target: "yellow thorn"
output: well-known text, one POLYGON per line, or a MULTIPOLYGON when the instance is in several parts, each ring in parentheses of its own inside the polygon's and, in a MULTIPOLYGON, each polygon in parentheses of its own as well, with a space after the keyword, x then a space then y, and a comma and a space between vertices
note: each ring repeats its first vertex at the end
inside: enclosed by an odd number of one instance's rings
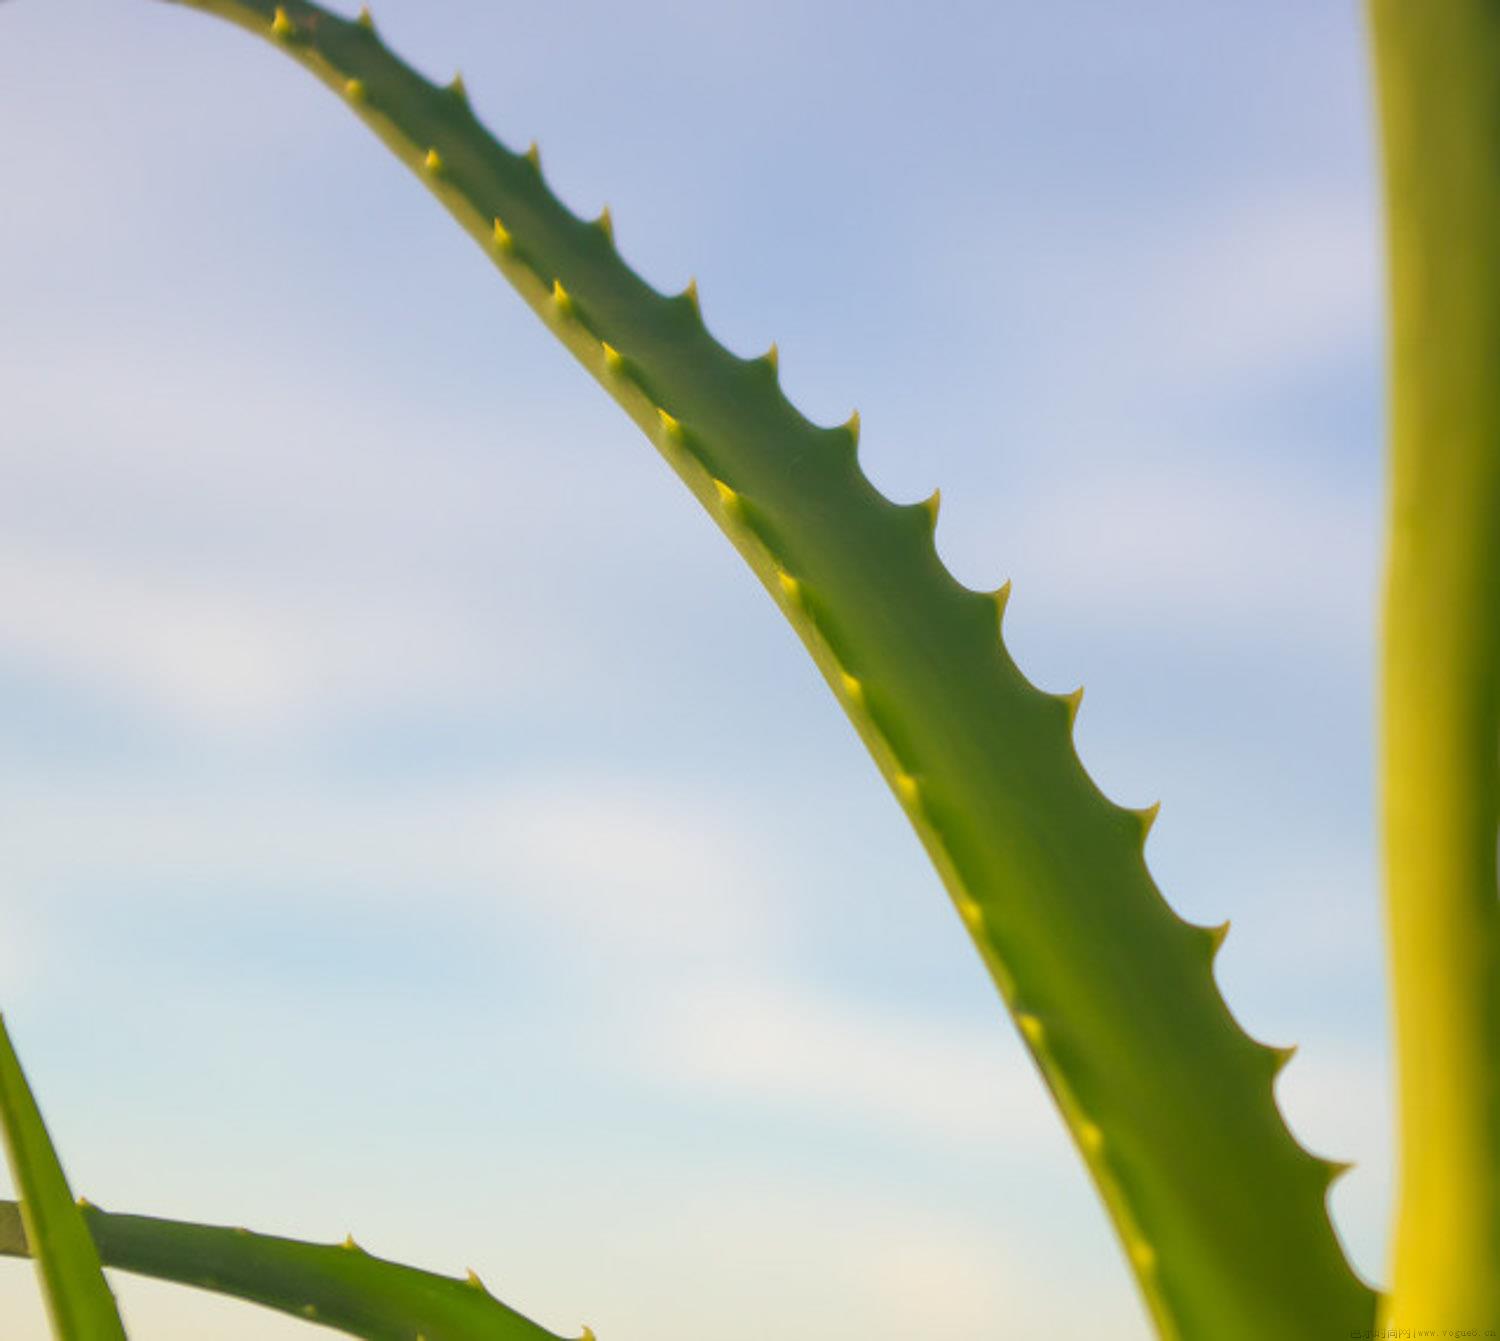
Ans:
POLYGON ((680 422, 663 408, 657 406, 657 411, 662 430, 667 437, 675 442, 681 441, 683 432, 680 422))
POLYGON ((1136 1239, 1130 1243, 1129 1252, 1132 1261, 1139 1271, 1149 1271, 1154 1268, 1156 1261, 1156 1254, 1151 1245, 1142 1239, 1136 1239))
POLYGON ((611 212, 609 206, 605 204, 595 221, 595 226, 609 239, 613 242, 614 234, 614 227, 611 212))
POLYGON ((507 252, 513 250, 514 244, 513 236, 500 219, 496 217, 493 224, 493 241, 496 247, 507 252))
POLYGON ((532 167, 538 171, 541 171, 541 160, 539 146, 536 140, 532 140, 524 154, 526 161, 530 163, 532 167))
POLYGON ((1327 1181, 1330 1186, 1339 1179, 1354 1169, 1357 1165, 1352 1161, 1344 1161, 1324 1160, 1323 1163, 1328 1170, 1327 1181))
POLYGON ((962 897, 957 900, 957 907, 962 920, 972 933, 978 933, 984 925, 984 916, 982 908, 977 901, 967 897, 962 897))
POLYGON ((467 104, 468 96, 466 85, 461 72, 456 72, 446 87, 447 91, 457 99, 467 104))
POLYGON ((904 771, 896 774, 893 780, 898 795, 902 802, 909 807, 915 805, 920 797, 920 786, 916 778, 904 771))
POLYGON ((997 608, 997 617, 1002 620, 1006 611, 1012 592, 1012 582, 1008 579, 991 594, 997 608))
POLYGON ((246 1227, 238 1226, 233 1229, 233 1233, 240 1236, 250 1236, 251 1232, 246 1227))
POLYGON ((623 366, 623 359, 617 350, 607 342, 601 342, 601 349, 606 366, 609 371, 616 374, 620 372, 623 366))
POLYGON ((1084 688, 1080 686, 1069 694, 1060 696, 1067 709, 1068 724, 1070 729, 1075 725, 1084 694, 1084 688))
POLYGON ((1141 824, 1143 838, 1149 835, 1159 816, 1161 808, 1161 802, 1159 800, 1146 807, 1134 811, 1141 824))
POLYGON ((350 78, 345 82, 344 89, 345 96, 352 101, 363 101, 365 97, 365 86, 362 81, 357 78, 350 78))
POLYGON ((591 1328, 584 1324, 582 1336, 579 1339, 579 1341, 596 1341, 595 1335, 591 1328))
POLYGON ((279 6, 275 9, 271 27, 274 34, 279 38, 284 39, 293 36, 296 32, 295 25, 288 15, 284 7, 279 6))
POLYGON ((1231 921, 1226 919, 1223 923, 1213 927, 1206 928, 1210 938, 1210 952, 1211 958, 1216 955, 1222 947, 1230 931, 1231 921))
POLYGON ((444 167, 444 162, 436 147, 430 147, 426 154, 423 165, 426 172, 432 175, 440 174, 444 167))
POLYGON ((1020 1012, 1015 1016, 1017 1024, 1026 1040, 1035 1047, 1041 1045, 1045 1037, 1045 1030, 1041 1020, 1035 1015, 1029 1012, 1020 1012))
POLYGON ((681 295, 685 299, 692 305, 695 310, 701 311, 699 292, 696 277, 691 277, 681 295))
POLYGON ((341 1246, 346 1250, 356 1252, 362 1251, 359 1244, 356 1241, 351 1233, 347 1235, 341 1246))
POLYGON ((861 418, 859 410, 855 408, 843 427, 857 446, 861 435, 861 418))
POLYGON ((716 478, 713 482, 720 503, 725 512, 734 515, 738 514, 742 507, 742 502, 738 493, 726 483, 716 478))
POLYGON ((472 1268, 468 1268, 466 1274, 466 1284, 474 1288, 487 1292, 482 1280, 472 1268))
POLYGON ((773 341, 766 352, 762 357, 762 361, 768 365, 774 373, 779 370, 779 349, 777 343, 773 341))
POLYGON ((361 27, 369 31, 374 31, 374 22, 372 13, 368 5, 361 7, 355 23, 361 27))
POLYGON ((841 686, 845 696, 850 702, 862 706, 864 702, 864 687, 860 679, 846 672, 841 674, 841 686))
POLYGON ((1077 1133, 1080 1144, 1087 1153, 1096 1154, 1101 1150, 1104 1144, 1104 1135, 1100 1128, 1091 1121, 1085 1119, 1080 1121, 1077 1127, 1077 1133))
POLYGON ((927 514, 931 525, 935 528, 937 523, 941 506, 941 493, 940 489, 935 488, 932 494, 926 499, 922 501, 920 505, 927 514))
POLYGON ((87 1210, 92 1208, 90 1201, 84 1196, 79 1196, 76 1200, 76 1204, 80 1209, 87 1210))
POLYGON ((1270 1048, 1273 1058, 1273 1074, 1278 1075, 1291 1061, 1295 1056, 1298 1050, 1298 1046, 1293 1044, 1285 1046, 1270 1048))
POLYGON ((793 602, 800 602, 801 585, 797 578, 784 570, 778 569, 777 574, 778 582, 787 599, 793 602))
POLYGON ((565 289, 560 280, 554 279, 552 298, 555 305, 562 314, 566 315, 571 314, 574 307, 570 296, 565 289))

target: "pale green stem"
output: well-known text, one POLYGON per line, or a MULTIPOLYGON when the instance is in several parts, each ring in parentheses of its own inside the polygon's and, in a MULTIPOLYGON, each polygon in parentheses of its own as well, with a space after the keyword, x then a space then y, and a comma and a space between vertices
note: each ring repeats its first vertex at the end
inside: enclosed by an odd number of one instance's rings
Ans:
POLYGON ((1383 810, 1389 942, 1399 1083, 1399 1188, 1386 1323, 1418 1329, 1500 1328, 1500 904, 1497 900, 1497 818, 1500 814, 1500 295, 1500 5, 1490 0, 1372 0, 1371 12, 1384 139, 1392 309, 1391 496, 1383 662, 1383 810))

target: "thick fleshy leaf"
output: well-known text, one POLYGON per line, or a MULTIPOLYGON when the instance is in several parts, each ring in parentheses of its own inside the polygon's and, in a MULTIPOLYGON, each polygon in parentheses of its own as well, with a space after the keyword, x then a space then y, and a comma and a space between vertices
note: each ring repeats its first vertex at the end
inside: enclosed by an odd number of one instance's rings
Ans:
MULTIPOLYGON (((231 1228, 112 1213, 90 1206, 82 1212, 90 1244, 109 1267, 243 1299, 371 1341, 562 1341, 555 1335, 496 1300, 475 1275, 457 1279, 387 1261, 367 1253, 350 1239, 339 1245, 313 1244, 231 1228)), ((0 1255, 27 1256, 28 1241, 16 1203, 0 1201, 0 1255)), ((585 1327, 582 1341, 592 1341, 592 1333, 585 1327)))
POLYGON ((618 256, 608 221, 575 218, 547 188, 535 150, 515 154, 478 124, 461 85, 432 84, 384 48, 367 14, 347 21, 302 0, 179 0, 263 36, 326 83, 440 199, 561 342, 639 425, 735 545, 803 640, 931 856, 1063 1114, 1112 1217, 1151 1313, 1163 1335, 1217 1341, 1321 1341, 1372 1325, 1374 1296, 1350 1271, 1327 1217, 1326 1192, 1339 1167, 1309 1154, 1290 1136, 1273 1099, 1273 1080, 1290 1053, 1250 1040, 1233 1019, 1215 985, 1211 964, 1224 930, 1186 924, 1161 897, 1144 862, 1144 843, 1154 812, 1123 809, 1103 796, 1080 765, 1071 738, 1078 697, 1041 693, 1018 671, 999 638, 1005 594, 965 590, 944 568, 933 545, 938 502, 897 507, 871 485, 856 462, 858 419, 834 428, 810 424, 781 393, 775 353, 745 361, 720 346, 703 325, 696 288, 668 297, 647 286, 618 256))
POLYGON ((123 1341, 126 1335, 81 1208, 74 1201, 64 1173, 3 1021, 0 1019, 0 1117, 8 1160, 21 1200, 15 1217, 24 1224, 26 1241, 34 1246, 35 1260, 54 1334, 61 1341, 123 1341))

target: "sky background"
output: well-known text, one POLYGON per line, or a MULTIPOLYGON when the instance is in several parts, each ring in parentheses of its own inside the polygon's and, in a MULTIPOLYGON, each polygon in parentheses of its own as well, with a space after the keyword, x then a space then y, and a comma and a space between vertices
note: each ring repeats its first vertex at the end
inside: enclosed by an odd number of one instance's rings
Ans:
MULTIPOLYGON (((425 192, 327 92, 265 45, 205 16, 145 0, 16 0, 0 10, 0 1001, 77 1189, 104 1206, 341 1239, 449 1272, 473 1265, 502 1297, 556 1330, 614 1341, 1146 1337, 1141 1306, 1095 1197, 917 841, 776 608, 643 438, 547 334, 425 192)), ((1218 981, 1251 1034, 1302 1049, 1277 1086, 1292 1128, 1316 1152, 1361 1162, 1332 1195, 1336 1224, 1364 1274, 1382 1272, 1390 1152, 1383 965, 1372 834, 1372 676, 1382 439, 1379 245, 1364 37, 1357 5, 1323 0, 870 4, 833 0, 517 4, 383 0, 375 17, 395 49, 436 78, 461 67, 479 115, 513 147, 540 139, 548 181, 581 214, 610 202, 623 255, 659 288, 698 278, 709 328, 742 355, 778 340, 786 390, 818 422, 862 412, 865 469, 896 500, 944 490, 938 549, 966 583, 1015 582, 1006 635, 1021 668, 1049 690, 1087 686, 1078 746, 1094 778, 1123 804, 1164 803, 1148 856, 1168 899, 1193 921, 1234 920, 1218 981)), ((290 1339, 306 1329, 242 1305, 117 1279, 139 1341, 290 1339)), ((46 1336, 30 1268, 0 1264, 0 1312, 12 1341, 46 1336)))

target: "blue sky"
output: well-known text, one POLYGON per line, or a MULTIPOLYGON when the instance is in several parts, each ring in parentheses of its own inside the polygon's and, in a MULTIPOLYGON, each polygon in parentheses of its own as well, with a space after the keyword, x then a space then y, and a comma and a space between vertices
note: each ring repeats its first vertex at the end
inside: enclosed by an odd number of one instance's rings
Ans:
MULTIPOLYGON (((143 0, 20 0, 0 10, 0 482, 0 840, 5 884, 0 997, 78 1188, 103 1205, 341 1238, 447 1270, 473 1265, 511 1302, 564 1332, 587 1320, 605 1341, 983 1335, 1145 1336, 1138 1302, 1091 1191, 915 839, 772 604, 639 435, 546 334, 430 199, 324 91, 265 46, 200 15, 143 0)), ((819 421, 862 410, 865 468, 896 499, 944 490, 938 548, 965 582, 1015 581, 1006 634, 1023 670, 1052 690, 1086 684, 1079 750, 1109 795, 1165 805, 1148 854, 1168 898, 1195 921, 1234 920, 1218 976, 1251 1033, 1302 1047, 1277 1090, 1294 1129, 1318 1152, 1362 1161, 1333 1196, 1339 1227, 1364 1272, 1380 1273, 1389 1178, 1385 1008, 1371 817, 1372 660, 1380 507, 1380 270, 1363 35, 1355 5, 1323 3, 855 6, 830 0, 522 6, 385 0, 375 15, 391 44, 436 77, 461 67, 480 116, 512 145, 539 138, 549 181, 581 213, 610 202, 623 254, 661 288, 698 276, 710 328, 742 354, 778 341, 788 394, 819 421)), ((268 1314, 120 1281, 135 1333, 158 1341, 302 1335, 268 1314)), ((0 1305, 27 1341, 46 1335, 27 1269, 0 1270, 0 1305)))

